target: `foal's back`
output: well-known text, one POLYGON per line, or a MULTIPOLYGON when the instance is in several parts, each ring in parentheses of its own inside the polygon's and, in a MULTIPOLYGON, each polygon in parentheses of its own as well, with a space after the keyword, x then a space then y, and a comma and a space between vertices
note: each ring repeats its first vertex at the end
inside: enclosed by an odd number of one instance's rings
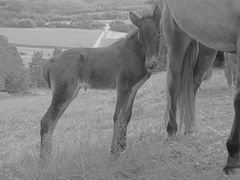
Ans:
POLYGON ((140 43, 138 41, 137 35, 137 31, 135 31, 129 35, 125 38, 119 40, 111 45, 106 47, 96 48, 72 48, 67 50, 56 56, 47 62, 45 66, 46 71, 50 73, 51 81, 58 82, 69 81, 69 79, 74 80, 78 82, 87 84, 88 87, 101 89, 114 88, 116 87, 116 79, 119 73, 124 71, 127 76, 141 76, 145 73, 145 69, 144 65, 145 61, 145 57, 142 51, 140 43))

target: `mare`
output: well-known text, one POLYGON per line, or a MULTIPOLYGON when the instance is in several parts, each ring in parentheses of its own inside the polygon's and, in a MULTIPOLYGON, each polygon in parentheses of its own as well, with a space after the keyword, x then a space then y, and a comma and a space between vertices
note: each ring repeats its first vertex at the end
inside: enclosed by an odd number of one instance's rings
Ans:
POLYGON ((113 117, 114 125, 113 136, 111 148, 111 153, 116 159, 122 150, 126 149, 126 137, 127 127, 132 114, 132 108, 135 97, 138 90, 150 76, 152 74, 144 68, 153 69, 158 65, 155 62, 159 55, 159 45, 160 33, 159 24, 161 16, 161 10, 157 5, 151 15, 141 17, 131 12, 129 13, 131 22, 137 27, 134 31, 128 34, 125 38, 121 39, 109 46, 98 48, 72 48, 65 51, 47 61, 43 69, 43 73, 44 77, 52 91, 52 101, 47 111, 41 120, 41 131, 40 129, 41 140, 40 159, 47 160, 51 153, 52 147, 52 135, 58 120, 64 111, 77 95, 80 88, 107 89, 116 88, 117 96, 117 100, 113 117))
MULTIPOLYGON (((223 169, 225 173, 230 173, 234 169, 240 167, 239 151, 240 147, 240 70, 240 0, 165 0, 162 17, 163 29, 164 34, 168 48, 167 89, 167 105, 165 117, 166 127, 169 137, 175 136, 180 130, 183 125, 185 134, 193 131, 195 119, 195 97, 197 90, 201 83, 203 74, 212 64, 216 56, 217 51, 230 52, 237 53, 237 63, 236 88, 234 102, 235 115, 231 131, 226 144, 228 155, 227 162, 223 169), (179 108, 180 120, 179 129, 176 119, 177 106, 179 108)), ((149 73, 153 70, 149 68, 149 73)))

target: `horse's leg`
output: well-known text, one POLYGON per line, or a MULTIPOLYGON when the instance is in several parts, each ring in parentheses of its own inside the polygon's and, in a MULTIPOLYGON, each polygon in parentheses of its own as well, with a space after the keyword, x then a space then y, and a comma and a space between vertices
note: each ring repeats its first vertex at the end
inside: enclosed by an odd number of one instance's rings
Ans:
POLYGON ((199 50, 196 62, 194 68, 194 75, 193 79, 194 87, 194 93, 196 96, 196 93, 201 84, 203 77, 209 68, 213 63, 216 57, 217 51, 213 49, 207 47, 201 44, 199 46, 199 50))
POLYGON ((40 130, 41 140, 40 159, 43 160, 47 160, 50 156, 52 149, 52 134, 58 120, 61 116, 64 111, 76 96, 77 94, 77 86, 76 84, 72 84, 70 85, 66 82, 65 84, 59 85, 56 86, 53 91, 52 101, 47 111, 41 120, 41 132, 40 130))
POLYGON ((167 108, 165 116, 165 120, 167 124, 167 130, 168 134, 170 137, 176 134, 177 130, 176 113, 176 111, 177 103, 181 88, 181 75, 182 67, 184 56, 188 46, 191 41, 190 39, 185 37, 186 36, 178 33, 180 35, 176 35, 177 36, 176 38, 175 35, 171 35, 168 36, 173 36, 171 45, 168 46, 168 52, 167 56, 168 60, 167 79, 167 92, 168 90, 167 99, 167 108))
POLYGON ((233 84, 232 82, 233 86, 234 87, 235 87, 237 82, 237 78, 236 80, 237 76, 237 72, 236 67, 235 68, 233 64, 232 71, 232 78, 233 84))
POLYGON ((234 103, 235 115, 232 127, 231 132, 226 144, 228 152, 228 157, 227 162, 224 168, 224 172, 228 174, 232 169, 236 168, 240 168, 239 150, 240 146, 240 38, 238 41, 237 60, 237 72, 236 79, 237 81, 235 95, 234 99, 234 103))
POLYGON ((229 88, 232 87, 233 74, 233 70, 230 68, 235 67, 230 64, 232 63, 229 55, 230 54, 225 54, 225 58, 224 73, 225 77, 227 80, 228 86, 229 88))
MULTIPOLYGON (((187 51, 188 47, 192 40, 192 38, 190 37, 184 32, 180 28, 172 17, 169 9, 167 4, 166 2, 163 12, 163 30, 165 39, 168 46, 168 50, 167 57, 168 61, 167 72, 167 107, 165 115, 165 120, 168 134, 170 137, 175 135, 177 131, 176 113, 178 101, 181 91, 181 77, 183 66, 184 59, 186 51, 187 51)), ((190 58, 189 61, 191 61, 190 58)))
MULTIPOLYGON (((150 76, 150 74, 146 74, 143 79, 142 79, 138 82, 132 87, 128 89, 123 91, 119 90, 119 93, 124 94, 124 97, 121 102, 121 108, 117 108, 118 104, 118 102, 116 106, 115 113, 117 112, 117 114, 114 114, 114 127, 112 145, 111 149, 111 153, 114 157, 115 160, 119 155, 120 151, 121 151, 125 150, 126 146, 126 137, 127 127, 129 122, 131 118, 132 112, 133 103, 137 92, 139 88, 143 85, 150 76)), ((120 99, 119 98, 123 97, 123 95, 119 95, 118 98, 117 103, 120 99)))
POLYGON ((233 75, 231 69, 227 66, 225 66, 224 69, 224 73, 225 77, 227 80, 228 86, 229 88, 232 87, 232 83, 233 75))
MULTIPOLYGON (((115 130, 116 132, 115 127, 117 122, 119 118, 120 112, 122 111, 122 107, 125 101, 125 100, 129 94, 130 90, 129 89, 121 88, 118 87, 117 90, 117 100, 115 108, 115 110, 113 118, 114 125, 113 136, 113 142, 117 140, 114 139, 115 130)), ((111 152, 111 154, 115 154, 115 147, 114 143, 112 143, 111 152)), ((120 144, 121 148, 120 150, 125 148, 123 147, 125 146, 123 142, 120 144)))

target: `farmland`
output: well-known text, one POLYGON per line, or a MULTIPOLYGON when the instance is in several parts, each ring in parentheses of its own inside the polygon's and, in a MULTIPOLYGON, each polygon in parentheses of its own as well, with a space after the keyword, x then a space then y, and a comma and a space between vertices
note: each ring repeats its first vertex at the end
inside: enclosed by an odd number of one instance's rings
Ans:
POLYGON ((16 46, 19 52, 24 53, 22 56, 23 61, 26 67, 28 67, 28 63, 31 62, 31 58, 34 52, 35 51, 39 51, 43 52, 43 56, 49 58, 52 54, 53 48, 58 47, 63 48, 78 47, 82 46, 83 47, 92 47, 95 43, 100 34, 101 34, 102 30, 91 30, 63 28, 0 28, 0 34, 6 36, 9 42, 10 43, 16 46))
POLYGON ((60 28, 0 28, 0 33, 8 38, 9 42, 18 46, 21 45, 21 46, 38 47, 43 47, 47 48, 47 47, 51 48, 56 47, 77 47, 81 46, 88 47, 92 47, 94 44, 97 38, 103 30, 91 30, 60 28))
POLYGON ((190 135, 184 136, 180 134, 176 139, 168 141, 163 124, 163 120, 166 102, 165 79, 165 72, 154 75, 139 91, 134 104, 133 115, 128 129, 127 140, 128 147, 117 162, 109 161, 109 150, 111 142, 113 122, 112 117, 116 100, 114 91, 104 91, 94 90, 80 91, 78 96, 65 112, 59 121, 55 130, 53 138, 54 145, 53 150, 53 159, 48 167, 41 169, 38 164, 40 141, 39 133, 40 129, 40 120, 49 105, 51 98, 51 93, 47 90, 41 91, 41 95, 11 96, 1 93, 0 110, 1 117, 0 122, 0 179, 7 180, 53 180, 57 179, 78 180, 110 180, 114 179, 123 180, 200 180, 239 179, 238 174, 226 176, 221 173, 227 156, 225 145, 233 119, 233 110, 232 101, 234 89, 225 88, 227 84, 222 71, 216 71, 212 79, 203 83, 197 97, 197 131, 190 135))

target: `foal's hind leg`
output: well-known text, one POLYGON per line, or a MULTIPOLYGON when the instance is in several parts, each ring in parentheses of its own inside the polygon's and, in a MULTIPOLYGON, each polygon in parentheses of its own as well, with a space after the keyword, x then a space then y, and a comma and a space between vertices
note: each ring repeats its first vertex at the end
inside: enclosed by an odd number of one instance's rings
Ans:
POLYGON ((45 160, 50 157, 50 156, 52 149, 52 134, 58 120, 61 116, 64 111, 76 96, 77 94, 77 86, 74 84, 69 85, 67 82, 63 84, 56 86, 54 91, 53 94, 52 101, 47 111, 41 120, 41 132, 40 130, 41 140, 40 159, 45 160))
POLYGON ((236 168, 240 168, 239 150, 240 148, 240 39, 238 40, 237 59, 237 74, 236 78, 237 82, 234 100, 234 103, 235 115, 232 127, 231 132, 226 144, 228 152, 228 157, 227 162, 224 168, 224 172, 228 174, 232 169, 236 168))
POLYGON ((111 153, 114 157, 116 159, 119 155, 120 151, 121 151, 125 150, 126 146, 126 137, 127 127, 129 122, 131 118, 132 112, 133 103, 138 90, 146 81, 150 76, 150 74, 146 74, 143 79, 142 79, 136 83, 133 87, 129 88, 126 89, 121 87, 121 86, 117 88, 118 94, 116 107, 114 115, 114 127, 112 145, 111 149, 111 153))
POLYGON ((196 93, 201 84, 203 77, 205 73, 213 63, 216 57, 217 51, 213 49, 212 49, 200 44, 199 47, 199 51, 198 55, 194 68, 194 75, 193 79, 194 87, 194 93, 196 96, 196 93))

